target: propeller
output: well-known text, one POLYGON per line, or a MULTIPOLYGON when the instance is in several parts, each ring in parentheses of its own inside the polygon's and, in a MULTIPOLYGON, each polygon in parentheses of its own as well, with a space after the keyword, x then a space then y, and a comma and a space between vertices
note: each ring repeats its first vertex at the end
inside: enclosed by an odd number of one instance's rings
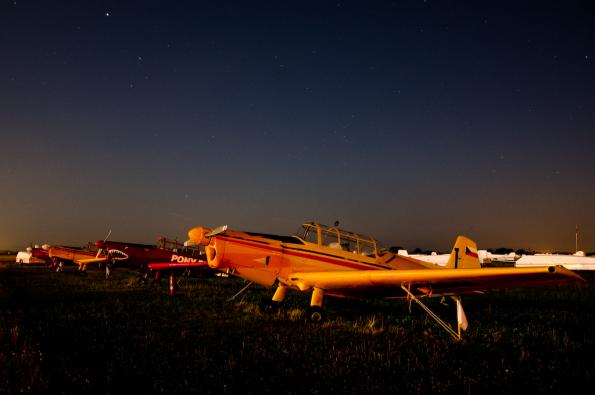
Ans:
POLYGON ((228 227, 227 225, 224 225, 222 226, 217 227, 204 235, 207 237, 211 237, 224 232, 226 231, 228 227))
POLYGON ((192 229, 188 232, 189 240, 183 243, 186 246, 196 246, 201 245, 205 246, 209 244, 210 238, 226 231, 227 229, 227 225, 223 225, 213 229, 205 227, 199 226, 192 229))
POLYGON ((101 253, 103 249, 103 245, 107 240, 110 235, 111 235, 112 231, 111 228, 108 233, 99 246, 97 254, 95 258, 98 258, 101 253))

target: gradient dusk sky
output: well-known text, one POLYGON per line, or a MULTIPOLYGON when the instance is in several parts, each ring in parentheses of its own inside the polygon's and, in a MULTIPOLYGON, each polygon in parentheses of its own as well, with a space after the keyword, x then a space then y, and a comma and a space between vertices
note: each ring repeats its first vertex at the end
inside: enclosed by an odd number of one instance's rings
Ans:
POLYGON ((0 248, 22 249, 32 242, 75 245, 102 238, 112 228, 111 240, 154 243, 160 235, 185 240, 188 228, 200 225, 283 234, 293 233, 302 222, 311 220, 331 224, 338 219, 344 229, 374 236, 387 246, 448 250, 459 233, 476 240, 479 248, 502 247, 574 251, 575 225, 580 226, 580 249, 595 251, 595 5, 592 1, 478 2, 448 1, 294 1, 290 2, 108 1, 1 1, 0 5, 0 209, 0 248))

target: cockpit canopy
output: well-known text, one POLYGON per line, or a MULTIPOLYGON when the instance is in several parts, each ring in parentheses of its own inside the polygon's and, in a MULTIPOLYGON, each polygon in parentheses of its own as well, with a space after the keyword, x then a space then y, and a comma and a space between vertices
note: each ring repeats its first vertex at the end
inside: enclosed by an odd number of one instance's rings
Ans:
POLYGON ((350 252, 357 254, 369 256, 378 254, 377 245, 376 240, 370 237, 339 229, 338 227, 333 227, 312 222, 309 222, 302 225, 295 235, 304 241, 322 246, 350 252))

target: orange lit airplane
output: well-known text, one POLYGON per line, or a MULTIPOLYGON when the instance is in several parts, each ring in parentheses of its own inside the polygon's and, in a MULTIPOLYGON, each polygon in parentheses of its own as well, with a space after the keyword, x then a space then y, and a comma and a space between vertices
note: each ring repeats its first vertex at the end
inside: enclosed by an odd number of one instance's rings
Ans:
POLYGON ((460 301, 460 295, 478 293, 485 289, 560 284, 583 279, 580 276, 562 267, 510 268, 481 268, 475 242, 461 235, 457 238, 448 263, 445 268, 404 256, 400 256, 379 248, 375 239, 309 221, 302 225, 298 233, 292 236, 283 236, 228 230, 226 226, 213 229, 199 226, 189 230, 189 245, 204 245, 209 266, 264 286, 277 286, 271 304, 276 305, 284 299, 289 289, 311 293, 311 300, 306 317, 313 322, 323 320, 323 296, 403 298, 414 301, 419 305, 454 337, 460 339, 461 331, 466 329, 467 323, 460 301), (457 302, 458 331, 454 330, 431 311, 419 298, 451 295, 457 302))

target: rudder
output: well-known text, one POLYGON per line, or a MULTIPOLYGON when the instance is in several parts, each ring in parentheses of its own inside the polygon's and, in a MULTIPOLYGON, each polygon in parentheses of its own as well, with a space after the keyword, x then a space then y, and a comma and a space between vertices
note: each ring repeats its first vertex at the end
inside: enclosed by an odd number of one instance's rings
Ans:
POLYGON ((447 264, 444 268, 455 269, 482 268, 478 256, 477 244, 472 240, 464 236, 458 236, 450 256, 447 264))

